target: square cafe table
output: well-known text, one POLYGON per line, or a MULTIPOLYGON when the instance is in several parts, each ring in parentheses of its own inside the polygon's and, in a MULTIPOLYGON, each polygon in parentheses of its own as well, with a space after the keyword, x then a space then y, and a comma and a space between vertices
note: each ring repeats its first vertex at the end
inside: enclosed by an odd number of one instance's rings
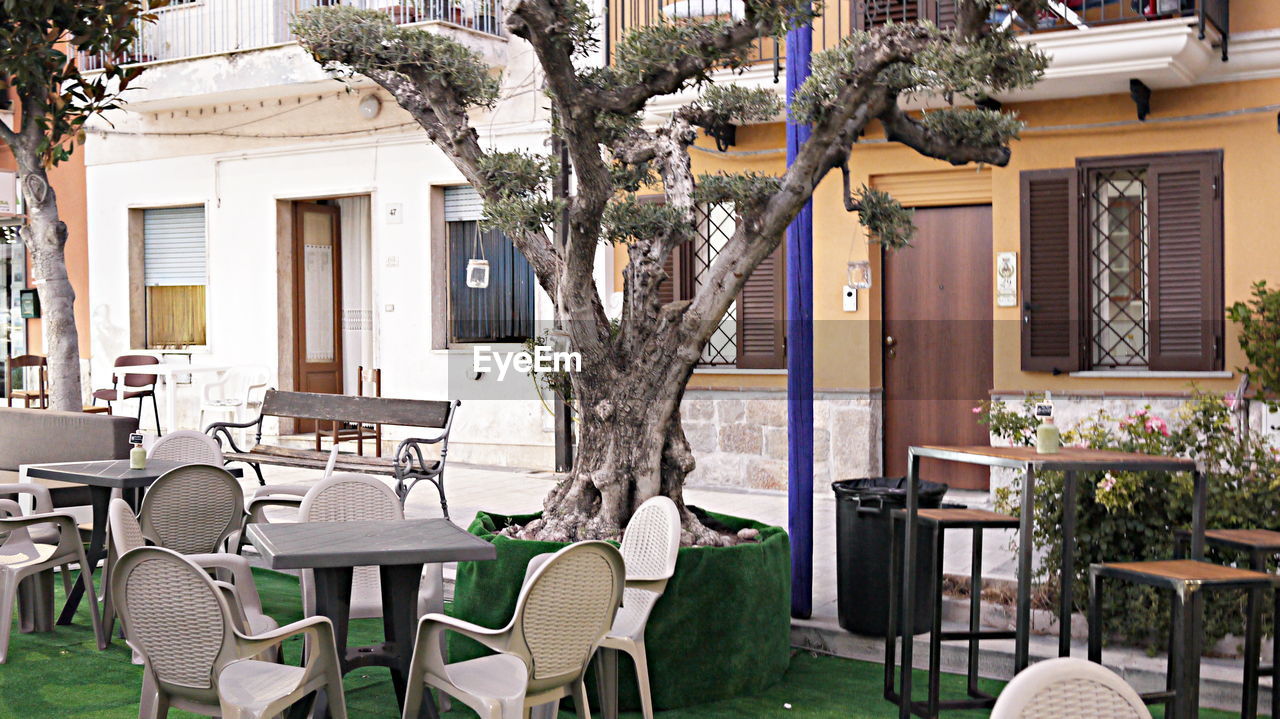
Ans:
MULTIPOLYGON (((417 632, 419 587, 424 564, 497 559, 494 545, 444 519, 414 519, 410 520, 371 520, 336 522, 260 523, 249 525, 247 535, 270 568, 278 570, 313 570, 317 614, 332 620, 342 672, 373 665, 389 667, 398 702, 403 706, 407 678, 417 632), (385 642, 371 647, 346 647, 354 567, 379 566, 385 642)), ((327 717, 327 703, 318 699, 314 716, 327 717)), ((422 709, 427 716, 436 716, 434 701, 425 701, 422 709)), ((427 610, 443 613, 443 600, 427 610)))
MULTIPOLYGON (((85 556, 92 571, 104 557, 108 507, 113 490, 144 490, 165 473, 191 463, 148 459, 146 469, 132 470, 128 459, 114 460, 26 465, 27 477, 86 485, 89 490, 93 517, 89 548, 85 556)), ((67 598, 57 623, 63 625, 71 623, 83 594, 83 584, 77 581, 67 598)), ((227 469, 235 476, 242 476, 242 469, 227 469)))
MULTIPOLYGON (((1194 460, 1064 446, 1055 454, 1040 454, 1032 447, 953 446, 916 446, 909 448, 906 527, 903 557, 913 557, 918 536, 918 489, 920 460, 925 458, 945 461, 1023 470, 1018 552, 1017 619, 1015 646, 1015 673, 1022 671, 1029 663, 1030 604, 1036 474, 1046 471, 1064 471, 1062 535, 1063 543, 1061 562, 1059 620, 1059 656, 1069 656, 1071 648, 1071 625, 1078 474, 1114 471, 1141 472, 1190 472, 1194 479, 1191 558, 1203 559, 1207 485, 1194 460)), ((913 620, 910 597, 914 596, 914 569, 909 561, 904 561, 902 583, 902 697, 910 697, 911 682, 913 620)), ((903 718, 910 715, 910 701, 901 702, 903 718)))

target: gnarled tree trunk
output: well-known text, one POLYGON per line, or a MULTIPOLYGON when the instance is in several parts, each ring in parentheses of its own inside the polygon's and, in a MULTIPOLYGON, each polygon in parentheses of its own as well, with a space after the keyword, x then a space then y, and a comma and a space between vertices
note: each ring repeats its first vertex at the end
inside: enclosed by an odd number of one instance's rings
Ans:
POLYGON ((46 170, 37 160, 24 158, 19 154, 19 186, 23 194, 28 221, 21 229, 20 234, 30 254, 34 284, 37 289, 41 308, 44 348, 48 360, 50 405, 52 409, 77 412, 83 409, 78 338, 73 307, 76 296, 66 271, 65 248, 68 237, 67 227, 59 218, 55 192, 49 182, 46 170))

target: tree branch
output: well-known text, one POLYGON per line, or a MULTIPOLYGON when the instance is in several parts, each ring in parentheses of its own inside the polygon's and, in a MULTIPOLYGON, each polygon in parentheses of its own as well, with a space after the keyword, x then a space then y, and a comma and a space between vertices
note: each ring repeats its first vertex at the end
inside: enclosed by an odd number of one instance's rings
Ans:
POLYGON ((960 143, 938 133, 930 131, 898 106, 894 101, 878 116, 885 129, 887 139, 907 145, 923 155, 949 162, 954 165, 964 165, 975 161, 1003 167, 1008 164, 1011 154, 1010 149, 1005 145, 987 146, 977 146, 960 143))

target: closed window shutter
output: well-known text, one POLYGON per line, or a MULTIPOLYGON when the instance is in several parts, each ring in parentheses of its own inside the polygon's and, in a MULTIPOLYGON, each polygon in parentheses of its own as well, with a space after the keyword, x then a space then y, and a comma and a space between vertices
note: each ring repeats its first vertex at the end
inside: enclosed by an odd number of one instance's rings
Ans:
POLYGON ((144 210, 144 282, 146 286, 186 286, 205 285, 207 281, 206 256, 205 215, 203 206, 149 209, 144 210))
POLYGON ((737 367, 744 369, 782 369, 786 364, 784 345, 785 329, 783 292, 785 287, 783 245, 780 244, 749 276, 737 300, 738 313, 737 334, 737 367))
POLYGON ((456 221, 449 223, 451 340, 459 342, 498 341, 503 342, 520 342, 534 334, 534 282, 532 269, 523 255, 515 249, 512 242, 500 230, 481 231, 475 221, 456 221), (477 242, 490 266, 489 285, 483 289, 466 286, 466 270, 469 259, 477 259, 475 250, 477 242))
POLYGON ((484 206, 482 198, 471 185, 445 187, 444 192, 444 214, 446 222, 478 221, 482 218, 484 206))
POLYGON ((1221 154, 1216 152, 1173 156, 1153 160, 1148 171, 1151 251, 1149 269, 1149 289, 1151 337, 1149 348, 1149 366, 1151 370, 1206 371, 1217 369, 1223 329, 1222 266, 1222 221, 1218 199, 1221 188, 1221 154))
POLYGON ((1080 286, 1078 174, 1075 168, 1022 172, 1020 177, 1023 322, 1021 330, 1021 367, 1025 371, 1071 372, 1081 368, 1080 333, 1080 286))

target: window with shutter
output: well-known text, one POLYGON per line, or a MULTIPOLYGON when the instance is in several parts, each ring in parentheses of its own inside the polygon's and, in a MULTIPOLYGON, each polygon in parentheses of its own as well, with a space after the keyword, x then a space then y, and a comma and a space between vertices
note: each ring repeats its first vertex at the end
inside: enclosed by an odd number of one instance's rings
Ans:
POLYGON ((1221 152, 1195 152, 1162 155, 1080 160, 1076 168, 1022 173, 1022 243, 1024 263, 1022 355, 1024 371, 1068 371, 1074 369, 1147 369, 1159 371, 1207 371, 1220 369, 1223 330, 1221 152))
POLYGON ((207 283, 205 213, 203 206, 148 209, 143 211, 143 283, 145 287, 145 319, 146 343, 149 348, 183 347, 206 344, 206 287, 207 283))
MULTIPOLYGON (((745 369, 785 369, 783 284, 782 265, 783 250, 781 246, 752 273, 739 296, 727 311, 703 351, 700 366, 718 366, 745 369)), ((701 285, 703 278, 736 230, 736 218, 731 203, 711 203, 695 206, 696 236, 673 251, 663 266, 670 279, 659 286, 659 297, 663 303, 681 299, 690 299, 701 285)), ((660 196, 640 198, 644 201, 663 201, 660 196)))
POLYGON ((499 229, 481 230, 479 224, 483 211, 483 201, 472 187, 447 187, 443 196, 448 239, 449 269, 449 335, 452 342, 522 342, 534 334, 534 278, 531 265, 499 229), (479 288, 467 286, 467 265, 473 259, 483 259, 489 263, 488 287, 479 288))

